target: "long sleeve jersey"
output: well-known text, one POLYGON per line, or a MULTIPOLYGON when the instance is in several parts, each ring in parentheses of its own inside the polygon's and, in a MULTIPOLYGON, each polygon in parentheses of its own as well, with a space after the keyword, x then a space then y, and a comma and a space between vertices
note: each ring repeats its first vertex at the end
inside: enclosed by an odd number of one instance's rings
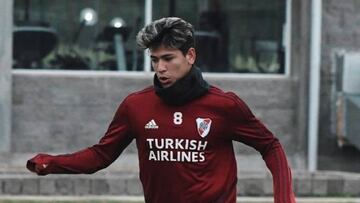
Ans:
POLYGON ((54 156, 46 155, 39 155, 28 162, 29 169, 32 164, 46 164, 43 170, 39 170, 39 174, 60 173, 92 173, 109 166, 134 139, 137 146, 140 171, 140 178, 143 188, 146 203, 236 203, 237 167, 233 147, 233 141, 238 141, 250 146, 259 151, 271 172, 273 177, 274 198, 276 203, 295 203, 292 187, 291 175, 284 151, 279 141, 252 113, 244 102, 233 93, 226 93, 215 87, 211 86, 205 95, 184 105, 178 106, 166 105, 155 93, 153 87, 129 95, 120 105, 106 133, 96 145, 72 154, 54 156))

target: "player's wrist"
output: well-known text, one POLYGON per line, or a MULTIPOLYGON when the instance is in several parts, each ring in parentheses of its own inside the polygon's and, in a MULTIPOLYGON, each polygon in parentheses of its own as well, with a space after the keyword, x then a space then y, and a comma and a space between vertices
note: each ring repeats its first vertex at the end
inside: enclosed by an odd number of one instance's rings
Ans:
POLYGON ((53 163, 53 157, 52 155, 44 154, 39 154, 32 158, 33 159, 28 160, 26 165, 27 169, 39 175, 45 175, 50 174, 53 163))

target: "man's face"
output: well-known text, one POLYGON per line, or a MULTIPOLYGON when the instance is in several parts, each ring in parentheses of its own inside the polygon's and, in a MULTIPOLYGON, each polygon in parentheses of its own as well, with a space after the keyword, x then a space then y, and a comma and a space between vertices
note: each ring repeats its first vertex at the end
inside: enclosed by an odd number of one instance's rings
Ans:
POLYGON ((185 76, 190 70, 195 61, 196 56, 194 48, 190 48, 185 56, 183 54, 179 49, 172 48, 168 48, 163 46, 158 47, 150 50, 150 54, 152 63, 152 67, 153 67, 160 82, 164 88, 170 87, 173 84, 178 80, 185 76))

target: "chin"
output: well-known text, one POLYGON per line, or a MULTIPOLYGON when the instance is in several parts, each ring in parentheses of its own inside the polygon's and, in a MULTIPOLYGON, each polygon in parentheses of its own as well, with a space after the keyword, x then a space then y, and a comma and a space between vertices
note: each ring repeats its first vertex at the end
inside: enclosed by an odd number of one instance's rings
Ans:
POLYGON ((171 86, 173 84, 165 84, 167 85, 162 85, 163 88, 167 88, 171 86))

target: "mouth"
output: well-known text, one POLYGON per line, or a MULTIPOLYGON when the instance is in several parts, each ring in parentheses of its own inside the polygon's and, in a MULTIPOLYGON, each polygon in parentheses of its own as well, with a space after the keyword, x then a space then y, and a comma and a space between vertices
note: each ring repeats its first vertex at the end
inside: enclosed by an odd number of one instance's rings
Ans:
POLYGON ((159 76, 158 78, 163 87, 166 87, 170 85, 171 83, 171 82, 170 78, 163 76, 159 76))

